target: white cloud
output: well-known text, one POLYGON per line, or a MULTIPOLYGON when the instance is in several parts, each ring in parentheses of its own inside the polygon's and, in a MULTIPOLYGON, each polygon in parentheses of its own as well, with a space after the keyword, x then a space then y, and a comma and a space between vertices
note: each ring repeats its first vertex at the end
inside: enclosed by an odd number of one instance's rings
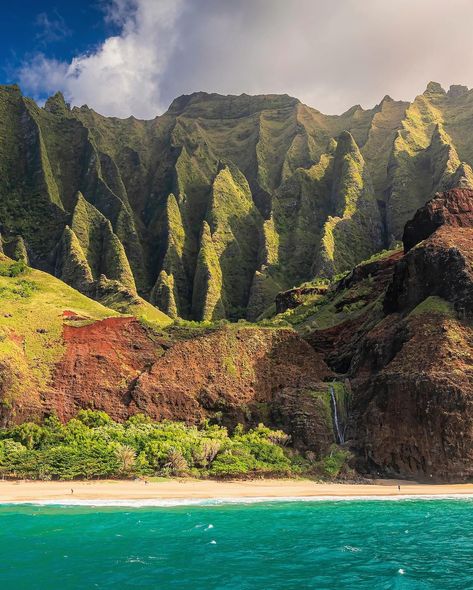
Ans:
POLYGON ((167 106, 161 103, 160 88, 161 79, 177 39, 175 23, 183 5, 183 0, 138 0, 130 2, 123 0, 113 0, 109 7, 107 17, 122 26, 121 35, 110 37, 94 52, 76 57, 68 64, 39 55, 31 62, 23 66, 19 73, 20 84, 27 90, 37 94, 61 89, 74 105, 88 104, 104 114, 115 116, 126 116, 133 114, 138 117, 149 117, 163 110, 167 106))
POLYGON ((47 93, 54 93, 59 89, 63 89, 68 70, 68 65, 63 62, 53 59, 48 59, 42 54, 37 54, 28 65, 23 67, 19 72, 20 82, 23 88, 27 89, 27 91, 35 96, 47 93))
POLYGON ((200 90, 225 93, 288 93, 325 112, 341 112, 357 102, 367 107, 377 103, 386 92, 396 98, 412 99, 432 79, 447 85, 453 83, 473 84, 473 45, 469 42, 473 11, 472 0, 388 0, 200 0, 112 0, 108 6, 107 18, 122 29, 120 35, 108 38, 95 52, 75 57, 69 65, 39 55, 20 70, 20 82, 25 90, 36 95, 61 89, 73 104, 88 104, 103 114, 150 118, 163 111, 175 96, 200 90))

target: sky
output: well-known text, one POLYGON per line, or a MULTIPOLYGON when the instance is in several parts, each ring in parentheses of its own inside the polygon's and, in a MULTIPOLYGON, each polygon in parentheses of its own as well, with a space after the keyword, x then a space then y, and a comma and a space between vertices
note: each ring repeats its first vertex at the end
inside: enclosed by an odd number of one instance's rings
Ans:
POLYGON ((287 93, 328 114, 342 113, 356 103, 370 109, 387 94, 396 99, 410 100, 423 91, 431 79, 447 87, 451 84, 473 85, 473 44, 470 37, 473 24, 473 0, 298 0, 70 0, 63 2, 52 0, 19 0, 1 3, 0 32, 0 83, 18 83, 25 94, 41 102, 60 89, 72 105, 86 104, 107 116, 151 118, 164 112, 175 97, 198 91, 238 94, 287 93))

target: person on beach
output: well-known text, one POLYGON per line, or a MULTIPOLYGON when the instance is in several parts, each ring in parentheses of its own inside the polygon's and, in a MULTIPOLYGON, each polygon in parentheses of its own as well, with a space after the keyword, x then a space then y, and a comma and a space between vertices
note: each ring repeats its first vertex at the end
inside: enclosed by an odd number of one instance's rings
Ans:
POLYGON ((74 491, 71 487, 71 496, 74 492, 74 491))

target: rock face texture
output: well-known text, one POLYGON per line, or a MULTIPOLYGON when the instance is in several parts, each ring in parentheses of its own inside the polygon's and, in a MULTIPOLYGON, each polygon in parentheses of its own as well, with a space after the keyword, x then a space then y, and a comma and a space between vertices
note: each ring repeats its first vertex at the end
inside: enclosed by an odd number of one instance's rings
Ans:
POLYGON ((101 298, 97 283, 102 278, 158 307, 169 316, 200 320, 256 318, 273 303, 275 295, 316 276, 330 277, 348 269, 401 238, 404 224, 433 192, 473 182, 473 92, 455 87, 446 92, 433 82, 411 104, 385 97, 373 110, 356 106, 339 116, 327 116, 288 96, 223 96, 201 93, 177 98, 165 114, 150 121, 104 117, 85 106, 71 109, 60 94, 51 97, 41 109, 15 86, 0 86, 0 228, 7 255, 28 260, 34 267, 48 271, 89 296, 101 298))
POLYGON ((438 194, 423 207, 418 210, 412 220, 408 221, 405 227, 403 237, 403 241, 406 252, 425 239, 429 237, 440 227, 444 225, 451 227, 469 228, 473 228, 473 190, 457 188, 438 194))
POLYGON ((337 305, 345 307, 358 296, 363 296, 363 306, 334 319, 329 329, 310 330, 307 339, 323 355, 330 366, 349 377, 352 393, 350 434, 352 447, 357 454, 359 470, 390 475, 400 475, 424 480, 463 481, 473 477, 473 331, 471 321, 473 309, 473 226, 472 222, 473 192, 469 190, 457 190, 437 195, 405 226, 406 254, 397 253, 372 263, 368 275, 366 265, 359 267, 340 283, 333 297, 337 305))
POLYGON ((312 392, 327 392, 327 385, 322 382, 333 374, 317 353, 293 331, 255 328, 225 328, 186 340, 171 342, 165 338, 157 339, 134 318, 108 318, 85 326, 64 325, 65 352, 54 372, 51 390, 44 403, 42 412, 54 412, 63 420, 73 417, 79 409, 92 407, 106 411, 115 420, 124 420, 135 413, 144 413, 157 420, 170 419, 197 424, 206 418, 216 419, 232 428, 237 424, 255 425, 262 421, 268 424, 283 424, 297 446, 324 452, 334 441, 330 411, 312 392))
POLYGON ((439 296, 453 303, 458 312, 464 315, 470 314, 473 309, 473 277, 472 273, 473 251, 473 190, 465 189, 456 189, 437 195, 415 214, 414 219, 406 224, 404 235, 404 244, 407 254, 396 269, 394 280, 388 291, 385 301, 386 311, 395 311, 399 309, 411 309, 420 303, 428 296, 439 296))
POLYGON ((297 446, 322 454, 335 442, 327 381, 333 374, 318 353, 293 330, 236 324, 214 328, 176 326, 158 330, 155 325, 122 315, 86 297, 47 273, 22 267, 0 253, 0 291, 2 295, 2 312, 0 316, 0 425, 20 423, 26 420, 38 420, 53 413, 63 420, 71 419, 82 407, 104 410, 117 421, 138 413, 144 413, 158 420, 171 419, 196 424, 207 418, 232 427, 239 423, 253 426, 260 422, 284 427, 297 446))

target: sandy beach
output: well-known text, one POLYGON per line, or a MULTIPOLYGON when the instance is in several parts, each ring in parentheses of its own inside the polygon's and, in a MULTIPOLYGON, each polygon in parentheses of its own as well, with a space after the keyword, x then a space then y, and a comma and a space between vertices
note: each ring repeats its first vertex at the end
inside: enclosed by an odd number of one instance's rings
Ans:
POLYGON ((380 497, 473 495, 473 484, 459 484, 429 485, 397 480, 377 480, 370 484, 317 483, 309 480, 282 480, 218 481, 183 479, 172 479, 158 482, 130 481, 82 481, 66 482, 0 481, 0 503, 22 502, 69 503, 87 502, 142 501, 149 503, 169 500, 184 501, 217 500, 286 499, 305 498, 380 497))

